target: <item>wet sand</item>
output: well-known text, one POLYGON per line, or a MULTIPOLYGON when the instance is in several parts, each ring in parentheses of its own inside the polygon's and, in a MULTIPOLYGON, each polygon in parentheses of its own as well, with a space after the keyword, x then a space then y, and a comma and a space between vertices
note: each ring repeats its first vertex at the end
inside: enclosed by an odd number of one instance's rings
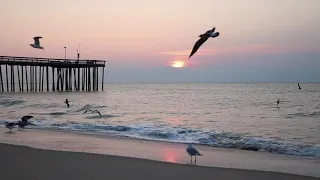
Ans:
POLYGON ((205 156, 197 158, 197 164, 190 164, 190 158, 185 152, 185 145, 177 143, 170 143, 140 140, 112 137, 98 137, 69 133, 33 130, 17 131, 14 133, 6 133, 6 128, 0 128, 0 142, 5 144, 0 144, 0 172, 3 179, 42 179, 76 179, 80 180, 89 179, 130 179, 134 178, 151 179, 199 179, 292 179, 318 179, 309 177, 290 174, 300 174, 310 176, 320 177, 319 165, 319 158, 298 157, 283 155, 276 155, 269 153, 255 152, 214 148, 206 146, 196 146, 205 156), (289 174, 277 172, 288 172, 289 174), (257 169, 255 170, 245 170, 247 169, 257 169))
POLYGON ((0 144, 1 153, 0 154, 0 171, 2 179, 18 180, 22 179, 27 180, 67 180, 74 179, 81 180, 96 179, 94 180, 105 179, 123 180, 132 179, 151 179, 155 180, 172 179, 222 179, 227 180, 231 179, 244 180, 256 179, 263 180, 276 180, 284 179, 297 180, 318 179, 314 178, 280 173, 222 168, 205 167, 189 165, 185 165, 133 158, 116 156, 92 154, 86 153, 67 152, 35 149, 21 146, 0 144))

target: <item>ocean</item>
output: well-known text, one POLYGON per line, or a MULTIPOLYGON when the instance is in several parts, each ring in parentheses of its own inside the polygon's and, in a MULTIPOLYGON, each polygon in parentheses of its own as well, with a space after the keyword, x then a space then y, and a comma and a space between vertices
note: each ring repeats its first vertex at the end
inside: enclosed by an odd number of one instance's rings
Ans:
POLYGON ((241 149, 299 156, 320 156, 320 83, 300 83, 301 89, 300 91, 296 83, 184 83, 178 84, 166 83, 161 84, 104 84, 105 90, 97 92, 28 92, 0 93, 0 126, 4 127, 5 122, 19 121, 23 115, 31 115, 35 117, 29 121, 36 125, 27 128, 57 131, 62 131, 82 133, 104 136, 121 136, 160 141, 201 144, 217 147, 241 149), (86 109, 98 110, 102 114, 88 112, 84 114, 86 109), (63 103, 67 97, 70 102, 70 109, 63 103), (280 98, 280 104, 275 103, 280 98))

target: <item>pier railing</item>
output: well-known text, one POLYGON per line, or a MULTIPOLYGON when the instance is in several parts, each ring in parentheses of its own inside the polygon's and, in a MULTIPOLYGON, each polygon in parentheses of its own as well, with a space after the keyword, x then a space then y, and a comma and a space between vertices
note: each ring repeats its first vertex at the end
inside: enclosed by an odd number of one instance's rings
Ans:
POLYGON ((30 57, 24 57, 4 56, 0 56, 0 64, 17 65, 21 65, 40 66, 61 67, 71 67, 69 66, 76 67, 105 67, 105 61, 103 60, 84 60, 64 59, 42 58, 30 57))

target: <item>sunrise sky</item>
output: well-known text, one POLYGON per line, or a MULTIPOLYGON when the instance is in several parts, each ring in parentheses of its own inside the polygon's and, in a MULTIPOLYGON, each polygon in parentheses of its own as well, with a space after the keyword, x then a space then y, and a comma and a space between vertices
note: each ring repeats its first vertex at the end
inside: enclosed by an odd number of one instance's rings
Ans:
POLYGON ((67 58, 76 58, 76 50, 81 43, 81 59, 99 59, 107 61, 106 82, 131 82, 135 83, 150 82, 297 82, 320 82, 320 15, 319 11, 320 0, 89 0, 0 0, 0 22, 1 26, 0 43, 0 55, 13 56, 28 56, 58 58, 64 58, 64 46, 67 46, 67 58), (214 25, 221 36, 208 40, 192 58, 187 60, 191 50, 199 35, 212 28, 214 25), (45 51, 35 49, 29 46, 33 41, 33 36, 42 36, 41 44, 45 47, 45 51))

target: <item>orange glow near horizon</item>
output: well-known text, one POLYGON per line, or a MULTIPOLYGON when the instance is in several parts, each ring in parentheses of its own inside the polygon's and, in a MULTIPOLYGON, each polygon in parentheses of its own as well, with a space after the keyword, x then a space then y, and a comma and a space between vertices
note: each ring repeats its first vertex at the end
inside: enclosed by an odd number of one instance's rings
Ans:
POLYGON ((171 56, 165 63, 164 65, 167 66, 174 68, 185 68, 189 67, 193 65, 193 62, 190 61, 187 56, 171 56))
POLYGON ((172 61, 171 67, 178 68, 186 67, 185 66, 185 65, 184 61, 174 61, 173 63, 172 61))

